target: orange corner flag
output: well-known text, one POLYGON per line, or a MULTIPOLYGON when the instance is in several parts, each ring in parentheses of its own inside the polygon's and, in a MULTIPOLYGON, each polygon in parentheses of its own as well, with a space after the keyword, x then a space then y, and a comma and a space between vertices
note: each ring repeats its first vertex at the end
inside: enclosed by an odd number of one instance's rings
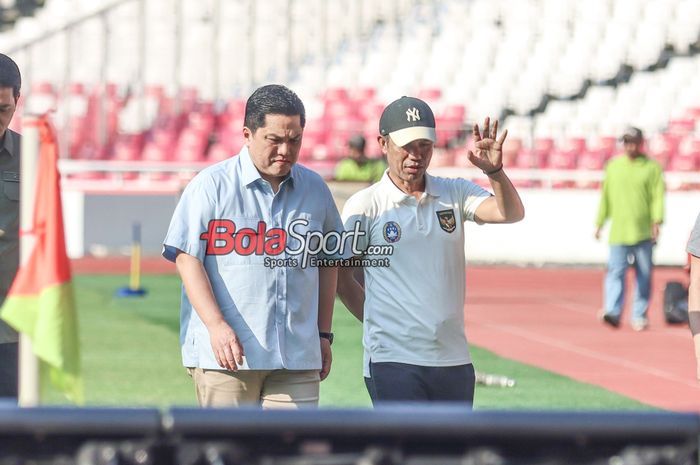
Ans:
POLYGON ((45 116, 39 120, 40 146, 32 233, 37 237, 29 258, 20 268, 0 312, 0 316, 18 331, 25 334, 31 339, 34 352, 41 363, 42 384, 48 379, 54 387, 60 390, 73 402, 82 403, 83 399, 79 351, 78 324, 72 285, 69 260, 66 253, 60 188, 60 178, 57 165, 58 159, 58 148, 54 131, 45 116))

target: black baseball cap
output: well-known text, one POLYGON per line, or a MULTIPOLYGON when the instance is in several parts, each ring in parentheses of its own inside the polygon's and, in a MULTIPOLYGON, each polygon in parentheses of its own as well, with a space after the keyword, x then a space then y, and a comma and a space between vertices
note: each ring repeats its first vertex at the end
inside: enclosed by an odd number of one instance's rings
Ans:
POLYGON ((623 141, 628 140, 643 141, 643 132, 638 128, 630 126, 625 129, 621 138, 623 141))
POLYGON ((361 135, 357 134, 350 137, 347 142, 348 146, 359 150, 364 150, 366 143, 366 142, 365 138, 361 135))
POLYGON ((380 118, 379 127, 380 134, 383 136, 390 136, 396 145, 401 147, 406 145, 415 140, 422 139, 426 139, 436 143, 436 127, 434 115, 428 104, 417 98, 404 96, 399 99, 392 102, 385 108, 380 118))

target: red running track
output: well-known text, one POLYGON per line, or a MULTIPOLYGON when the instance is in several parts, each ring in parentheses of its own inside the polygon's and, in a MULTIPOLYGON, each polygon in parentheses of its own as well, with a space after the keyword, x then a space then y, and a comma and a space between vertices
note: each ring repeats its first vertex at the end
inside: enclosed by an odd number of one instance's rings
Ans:
MULTIPOLYGON (((700 412, 700 384, 695 380, 696 367, 691 336, 687 326, 669 326, 664 322, 661 305, 663 287, 668 280, 688 281, 685 272, 679 268, 656 268, 654 276, 654 292, 650 312, 650 328, 643 332, 634 332, 629 326, 629 310, 623 317, 621 329, 613 329, 599 322, 596 317, 602 301, 601 289, 604 272, 603 268, 527 268, 470 266, 467 271, 466 327, 469 341, 506 358, 533 365, 580 381, 597 385, 653 406, 671 410, 700 412)), ((73 262, 74 273, 129 273, 129 259, 83 259, 73 262)), ((161 258, 143 260, 142 273, 175 273, 174 265, 161 258)), ((627 283, 632 283, 631 272, 627 283)))
MULTIPOLYGON (((597 314, 602 305, 602 282, 605 270, 599 268, 520 268, 472 267, 467 270, 466 328, 469 341, 504 357, 543 368, 580 381, 597 385, 653 406, 676 411, 700 411, 700 385, 696 379, 696 366, 691 335, 687 326, 669 326, 663 320, 662 303, 663 287, 668 280, 680 280, 687 284, 687 276, 682 269, 656 268, 654 276, 654 292, 650 310, 650 328, 642 332, 634 332, 629 325, 629 306, 631 295, 627 296, 623 324, 616 330, 597 321, 597 314)), ((628 275, 628 294, 633 277, 631 271, 628 275)))

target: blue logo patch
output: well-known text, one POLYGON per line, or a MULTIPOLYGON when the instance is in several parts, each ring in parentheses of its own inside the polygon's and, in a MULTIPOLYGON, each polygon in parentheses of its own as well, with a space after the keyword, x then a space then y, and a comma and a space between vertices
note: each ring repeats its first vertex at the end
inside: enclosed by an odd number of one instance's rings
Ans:
POLYGON ((383 231, 383 235, 386 241, 390 243, 394 243, 399 241, 401 236, 401 229, 397 222, 390 221, 384 224, 383 231))

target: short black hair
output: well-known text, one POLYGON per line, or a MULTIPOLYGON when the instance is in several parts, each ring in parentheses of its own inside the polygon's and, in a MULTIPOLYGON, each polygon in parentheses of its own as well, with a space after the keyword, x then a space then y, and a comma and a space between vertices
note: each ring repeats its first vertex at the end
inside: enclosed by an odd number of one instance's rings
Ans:
POLYGON ((306 120, 305 115, 305 109, 302 101, 293 91, 284 86, 274 84, 263 86, 254 91, 247 101, 245 110, 244 125, 254 133, 259 127, 264 127, 266 114, 279 114, 289 116, 299 115, 302 128, 304 128, 306 120))
POLYGON ((0 53, 0 87, 11 87, 13 90, 13 95, 16 99, 20 96, 21 84, 21 76, 20 71, 16 63, 7 55, 0 53))

